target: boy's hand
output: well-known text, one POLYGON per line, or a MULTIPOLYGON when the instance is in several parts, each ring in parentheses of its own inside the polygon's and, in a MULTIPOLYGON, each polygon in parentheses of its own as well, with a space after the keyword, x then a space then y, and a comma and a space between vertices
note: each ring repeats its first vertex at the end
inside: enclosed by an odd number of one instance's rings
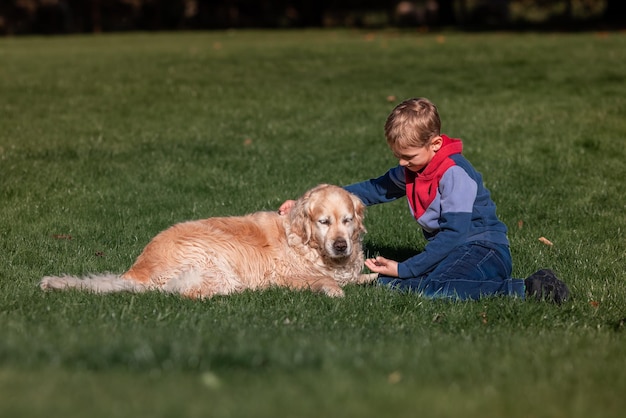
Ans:
POLYGON ((295 203, 295 200, 287 200, 279 207, 278 211, 279 215, 284 215, 288 214, 293 207, 295 203))
POLYGON ((374 258, 369 258, 365 260, 365 265, 372 271, 386 276, 393 277, 398 277, 398 262, 391 260, 385 258, 381 256, 374 258))

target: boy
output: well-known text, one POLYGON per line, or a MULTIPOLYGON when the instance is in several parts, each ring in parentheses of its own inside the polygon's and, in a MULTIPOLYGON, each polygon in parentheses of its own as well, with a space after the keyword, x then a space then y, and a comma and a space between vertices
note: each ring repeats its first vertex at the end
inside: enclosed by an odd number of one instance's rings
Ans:
MULTIPOLYGON (((389 116, 385 125, 386 140, 399 164, 380 177, 344 187, 357 196, 367 205, 389 202, 404 196, 408 199, 410 211, 422 229, 427 242, 424 251, 402 262, 398 262, 381 256, 365 260, 365 264, 371 271, 378 274, 378 282, 396 289, 418 292, 432 298, 477 299, 483 296, 502 295, 548 299, 558 304, 568 299, 570 289, 549 270, 540 270, 524 280, 511 278, 512 264, 506 227, 496 216, 496 207, 482 181, 482 177, 462 155, 462 141, 440 134, 441 122, 436 106, 425 98, 413 98, 400 103, 389 116)), ((281 214, 288 212, 294 201, 287 201, 278 209, 281 214)))

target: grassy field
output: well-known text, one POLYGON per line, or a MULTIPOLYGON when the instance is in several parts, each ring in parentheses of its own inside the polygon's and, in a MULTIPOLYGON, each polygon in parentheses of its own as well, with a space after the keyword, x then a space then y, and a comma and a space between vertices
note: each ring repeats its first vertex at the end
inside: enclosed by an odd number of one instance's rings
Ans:
MULTIPOLYGON (((626 34, 429 34, 343 31, 263 32, 229 32, 0 39, 0 417, 382 417, 621 417, 626 406, 626 122, 626 34), (381 133, 385 118, 398 101, 413 96, 426 96, 439 105, 445 133, 464 139, 465 154, 482 173, 509 230, 516 277, 524 277, 541 267, 552 267, 571 287, 573 299, 562 306, 504 298, 467 302, 433 301, 376 287, 348 287, 345 299, 335 300, 316 294, 276 289, 197 302, 160 294, 98 296, 76 292, 43 294, 36 286, 42 275, 126 270, 152 236, 173 223, 190 219, 274 209, 318 183, 346 184, 382 174, 395 163, 381 133), (548 247, 537 240, 543 235, 555 244, 548 247)), ((423 249, 424 242, 403 201, 367 209, 366 252, 400 259, 423 249)))

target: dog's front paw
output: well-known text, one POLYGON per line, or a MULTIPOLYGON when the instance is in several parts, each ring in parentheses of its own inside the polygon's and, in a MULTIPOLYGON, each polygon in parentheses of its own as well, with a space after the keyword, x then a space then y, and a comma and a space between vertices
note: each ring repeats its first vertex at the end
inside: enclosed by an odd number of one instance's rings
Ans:
POLYGON ((365 274, 360 274, 358 279, 356 283, 359 284, 370 284, 375 282, 378 278, 378 273, 367 273, 365 274))
POLYGON ((327 296, 337 298, 344 297, 345 295, 344 291, 339 287, 335 285, 335 286, 326 285, 321 288, 321 292, 325 294, 327 296))

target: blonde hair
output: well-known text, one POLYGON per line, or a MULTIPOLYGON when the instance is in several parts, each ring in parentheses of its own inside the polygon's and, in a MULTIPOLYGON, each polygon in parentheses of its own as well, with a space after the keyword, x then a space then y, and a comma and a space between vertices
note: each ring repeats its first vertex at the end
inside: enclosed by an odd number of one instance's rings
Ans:
POLYGON ((385 126, 385 136, 388 144, 391 149, 395 149, 411 147, 422 147, 427 146, 432 139, 440 135, 441 127, 441 123, 437 107, 427 99, 423 98, 413 98, 404 101, 395 107, 387 119, 385 126))

